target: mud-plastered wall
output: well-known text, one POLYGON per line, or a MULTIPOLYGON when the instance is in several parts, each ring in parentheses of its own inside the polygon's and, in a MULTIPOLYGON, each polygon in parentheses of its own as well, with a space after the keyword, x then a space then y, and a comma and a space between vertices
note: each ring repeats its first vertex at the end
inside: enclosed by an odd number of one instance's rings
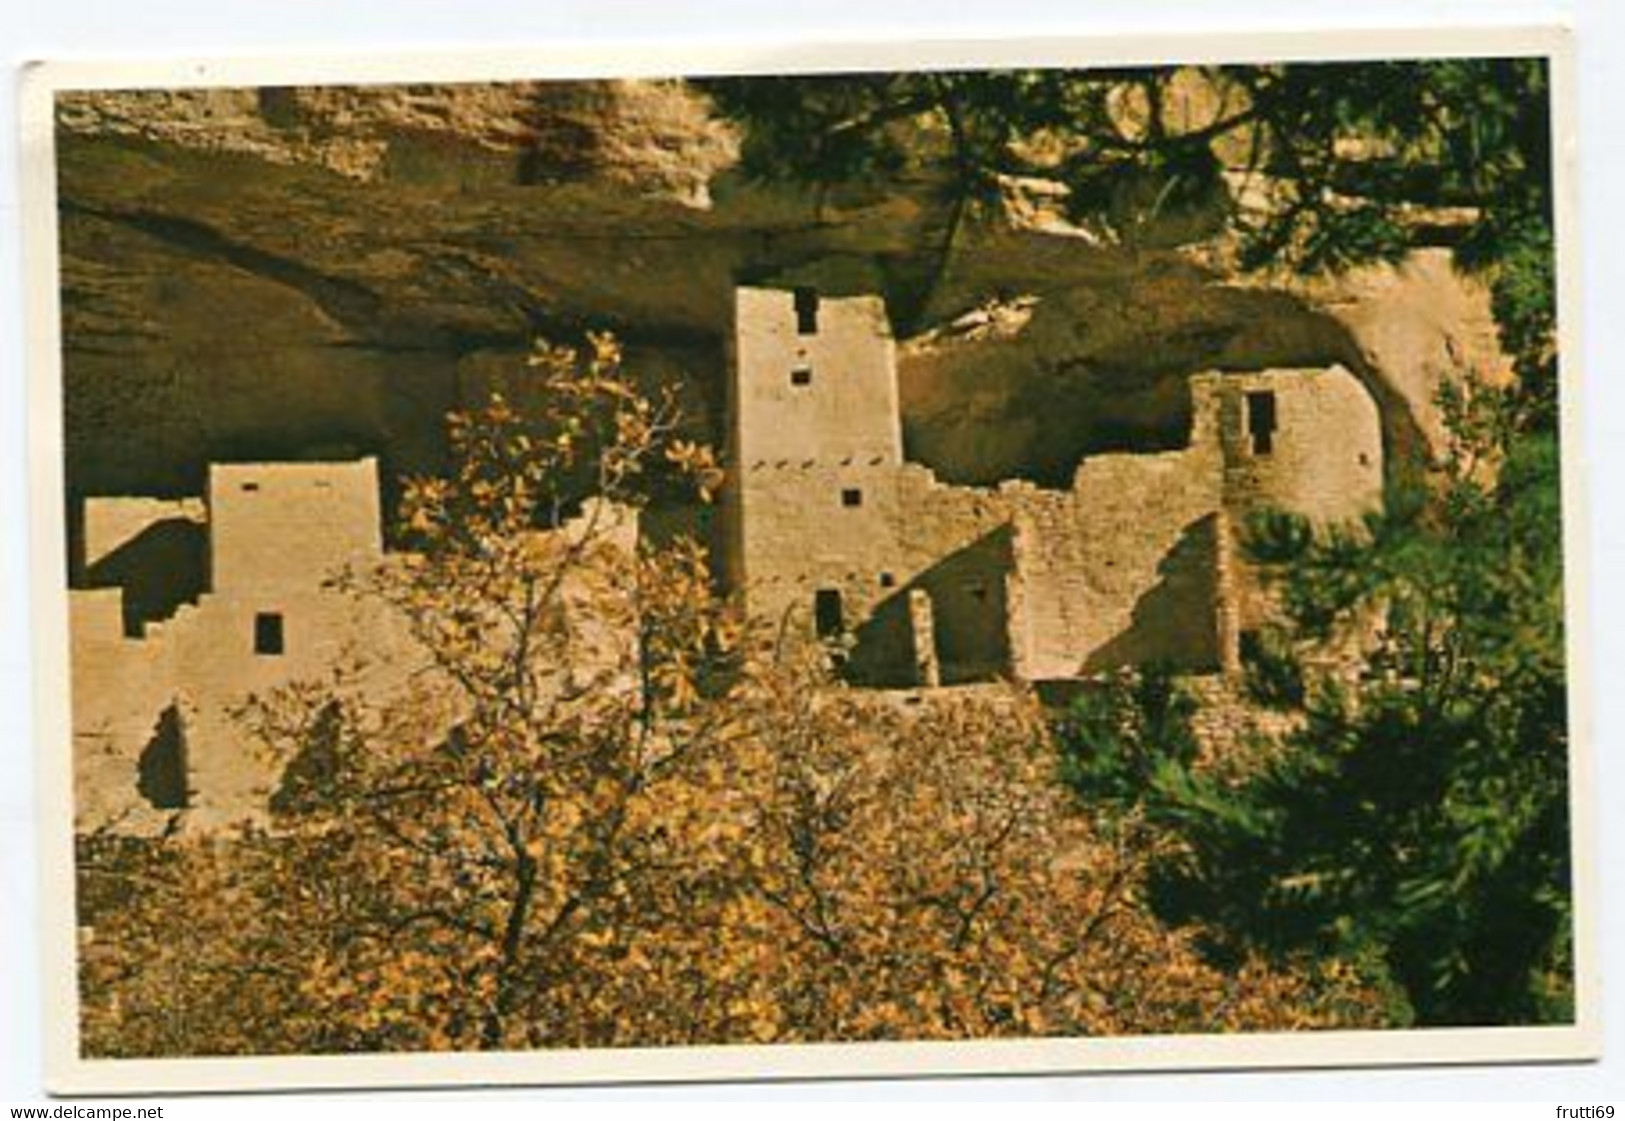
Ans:
POLYGON ((350 564, 374 561, 382 554, 382 531, 377 460, 368 458, 351 462, 220 464, 210 466, 208 495, 211 541, 211 589, 217 591, 316 587, 350 564))
POLYGON ((737 292, 733 346, 734 376, 730 404, 733 428, 729 452, 743 469, 758 463, 899 463, 903 454, 895 366, 895 349, 883 302, 877 297, 827 298, 810 289, 787 291, 743 288, 737 292))
POLYGON ((1323 369, 1275 369, 1248 373, 1206 374, 1192 380, 1200 411, 1217 413, 1225 459, 1225 504, 1239 515, 1267 507, 1301 515, 1322 526, 1352 523, 1382 505, 1384 452, 1379 411, 1368 390, 1344 367, 1334 366, 1323 369))

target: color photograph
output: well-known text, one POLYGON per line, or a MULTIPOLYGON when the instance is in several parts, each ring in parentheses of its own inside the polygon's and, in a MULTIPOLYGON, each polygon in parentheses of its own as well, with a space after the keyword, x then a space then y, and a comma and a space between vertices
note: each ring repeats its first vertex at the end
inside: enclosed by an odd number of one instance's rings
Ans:
MULTIPOLYGON (((53 80, 49 91, 56 519, 61 638, 65 735, 41 743, 72 804, 46 831, 63 855, 74 1069, 231 1057, 270 1065, 323 1056, 555 1055, 498 1080, 570 1080, 575 1056, 611 1050, 630 1078, 675 1076, 640 1055, 733 1053, 732 1074, 775 1074, 773 1054, 833 1043, 832 1070, 860 1074, 885 1045, 1050 1041, 1017 1067, 1227 1065, 1185 1040, 1281 1040, 1278 1063, 1362 1061, 1361 1040, 1450 1038, 1472 1055, 1485 1028, 1512 1059, 1592 1054, 1575 912, 1573 573, 1565 580, 1567 377, 1559 344, 1559 112, 1549 36, 1524 52, 1131 64, 919 65, 461 80, 399 68, 401 81, 53 80), (1095 1057, 1100 1040, 1162 1047, 1095 1057)), ((1001 1052, 921 1049, 908 1070, 1001 1069, 1001 1052)), ((1445 1053, 1399 1042, 1387 1054, 1434 1062, 1445 1053)))

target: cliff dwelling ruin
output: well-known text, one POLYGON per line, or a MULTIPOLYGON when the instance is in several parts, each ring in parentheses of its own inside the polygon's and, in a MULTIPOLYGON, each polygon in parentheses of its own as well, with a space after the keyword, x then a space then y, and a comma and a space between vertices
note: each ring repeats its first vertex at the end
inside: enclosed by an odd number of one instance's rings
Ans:
MULTIPOLYGON (((752 615, 834 642, 847 678, 863 686, 916 689, 1004 678, 1035 682, 1078 678, 1115 667, 1161 660, 1197 674, 1235 671, 1243 634, 1260 625, 1268 609, 1237 543, 1238 529, 1256 509, 1281 508, 1322 524, 1349 522, 1382 504, 1384 472, 1380 414, 1367 389, 1343 367, 1196 374, 1189 379, 1192 423, 1185 448, 1152 454, 1087 455, 1064 490, 1012 479, 991 487, 951 486, 905 455, 894 342, 883 301, 871 296, 832 298, 811 289, 736 291, 719 573, 752 615)), ((354 660, 368 669, 346 681, 368 704, 384 704, 423 661, 400 616, 333 583, 335 575, 391 562, 384 546, 377 459, 340 462, 211 464, 202 498, 95 497, 84 502, 81 575, 70 592, 75 766, 79 827, 150 833, 185 815, 187 829, 217 828, 262 817, 276 774, 235 719, 248 697, 299 681, 333 680, 336 667, 354 660)))
POLYGON ((893 341, 885 309, 878 297, 823 298, 809 288, 791 292, 746 288, 737 292, 730 407, 730 484, 724 496, 723 570, 752 613, 847 642, 847 674, 856 682, 895 687, 926 687, 1002 677, 1031 681, 1073 678, 1118 666, 1162 661, 1196 673, 1236 669, 1242 633, 1259 625, 1265 608, 1237 545, 1237 533, 1254 511, 1273 507, 1326 525, 1352 521, 1381 505, 1384 479, 1380 414, 1366 388, 1343 367, 1198 374, 1189 380, 1193 421, 1185 448, 1154 454, 1109 454, 1084 457, 1065 491, 1014 480, 989 488, 943 485, 928 467, 905 460, 893 341))

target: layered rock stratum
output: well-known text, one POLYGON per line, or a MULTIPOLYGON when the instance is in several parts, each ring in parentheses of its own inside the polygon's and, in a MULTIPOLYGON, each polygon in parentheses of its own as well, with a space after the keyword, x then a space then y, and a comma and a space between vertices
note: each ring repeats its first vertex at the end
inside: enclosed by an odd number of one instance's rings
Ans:
POLYGON ((1403 262, 1310 281, 1236 275, 1201 223, 1133 248, 1091 236, 1055 215, 1056 184, 1013 182, 1007 207, 962 228, 944 255, 949 209, 940 182, 922 172, 817 194, 749 180, 738 167, 740 131, 691 86, 670 81, 82 93, 60 101, 58 139, 68 484, 72 493, 195 494, 210 459, 314 458, 376 451, 394 473, 432 469, 440 462, 443 415, 490 375, 515 368, 535 337, 568 338, 595 327, 615 330, 648 378, 681 384, 698 432, 720 442, 729 304, 736 283, 800 283, 887 295, 902 336, 900 378, 908 454, 950 480, 976 484, 1013 476, 1060 484, 1089 452, 1178 445, 1189 419, 1186 378, 1196 371, 1345 363, 1382 403, 1392 462, 1418 464, 1439 432, 1432 401, 1441 378, 1504 369, 1483 287, 1452 269, 1447 249, 1421 250, 1403 262))

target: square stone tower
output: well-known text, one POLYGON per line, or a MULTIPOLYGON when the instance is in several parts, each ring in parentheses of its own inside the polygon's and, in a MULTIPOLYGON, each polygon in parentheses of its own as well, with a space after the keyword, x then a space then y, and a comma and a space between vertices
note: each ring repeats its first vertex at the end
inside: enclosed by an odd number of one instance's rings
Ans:
POLYGON ((729 370, 729 482, 724 495, 723 569, 731 585, 758 600, 770 585, 807 574, 785 570, 786 562, 809 554, 803 537, 820 522, 821 502, 845 522, 829 527, 822 549, 867 538, 878 547, 885 524, 865 529, 877 517, 875 485, 886 483, 904 466, 894 340, 883 300, 875 296, 829 298, 808 287, 789 290, 743 288, 736 290, 729 370))
POLYGON ((378 464, 371 457, 349 462, 216 463, 210 466, 207 499, 211 541, 210 582, 212 592, 225 595, 252 595, 258 592, 311 592, 348 566, 375 563, 383 554, 378 464))
POLYGON ((827 298, 813 289, 777 290, 742 288, 736 292, 730 410, 732 420, 731 447, 735 464, 744 470, 757 463, 835 464, 847 460, 875 465, 902 463, 902 442, 894 343, 883 300, 875 296, 827 298))

